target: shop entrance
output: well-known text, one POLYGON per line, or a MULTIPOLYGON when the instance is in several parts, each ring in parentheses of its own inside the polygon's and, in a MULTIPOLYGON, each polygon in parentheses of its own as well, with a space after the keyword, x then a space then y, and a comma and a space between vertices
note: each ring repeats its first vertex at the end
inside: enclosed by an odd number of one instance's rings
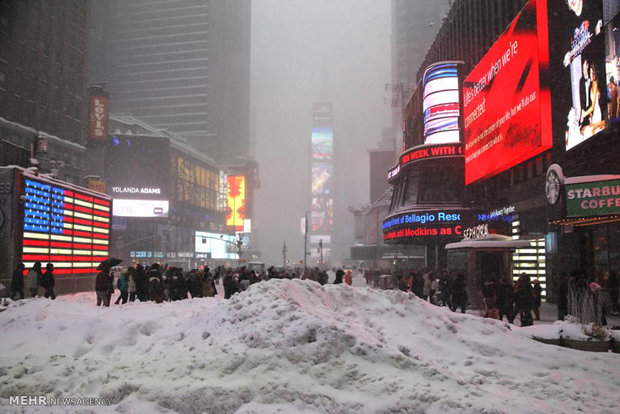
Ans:
POLYGON ((481 300, 482 287, 485 281, 490 280, 499 284, 505 278, 510 278, 512 274, 511 252, 515 249, 529 246, 529 242, 524 240, 511 240, 508 236, 490 235, 484 238, 475 240, 467 240, 446 245, 448 253, 448 271, 452 276, 462 272, 465 276, 468 301, 472 306, 478 307, 481 300))

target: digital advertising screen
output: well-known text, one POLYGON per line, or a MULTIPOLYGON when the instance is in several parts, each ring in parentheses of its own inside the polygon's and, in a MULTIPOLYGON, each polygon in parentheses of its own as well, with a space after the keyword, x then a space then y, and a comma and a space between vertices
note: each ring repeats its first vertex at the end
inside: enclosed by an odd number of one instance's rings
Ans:
POLYGON ((169 189, 170 147, 168 138, 132 136, 112 136, 108 141, 106 147, 106 160, 104 173, 106 192, 115 199, 120 201, 114 209, 113 214, 126 217, 168 217, 169 189))
POLYGON ((113 206, 113 216, 118 217, 168 217, 169 213, 169 200, 143 200, 121 199, 115 198, 113 206))
POLYGON ((210 254, 210 259, 238 259, 238 249, 236 245, 236 237, 232 235, 195 231, 195 253, 200 254, 210 254))
POLYGON ((606 73, 607 115, 607 120, 609 124, 618 122, 620 109, 620 95, 617 90, 620 84, 620 13, 605 27, 604 35, 607 40, 605 56, 606 73))
POLYGON ((547 0, 531 0, 517 16, 510 25, 466 78, 463 85, 463 106, 465 158, 465 183, 469 184, 493 176, 550 148, 553 143, 552 137, 550 95, 548 86, 541 82, 541 69, 546 73, 548 69, 547 0))
POLYGON ((227 200, 228 212, 226 218, 226 226, 233 228, 238 231, 242 231, 244 227, 245 211, 245 176, 231 176, 233 175, 227 177, 227 200))
POLYGON ((427 67, 423 77, 423 85, 424 95, 423 100, 424 130, 425 144, 455 143, 461 141, 460 126, 460 100, 458 64, 450 62, 443 62, 427 67))
POLYGON ((312 196, 327 196, 331 195, 332 191, 333 164, 329 163, 312 163, 312 196))
POLYGON ((569 150, 577 146, 605 128, 607 116, 607 88, 605 62, 604 37, 602 23, 603 13, 601 0, 582 0, 576 1, 560 2, 550 10, 549 33, 551 48, 551 72, 553 76, 553 92, 554 115, 557 125, 558 136, 563 137, 565 149, 569 150))
POLYGON ((333 129, 329 127, 314 127, 312 130, 312 157, 313 161, 333 161, 333 129))
POLYGON ((457 237, 462 236, 464 219, 462 211, 446 210, 429 210, 427 211, 415 211, 394 215, 387 218, 383 221, 382 229, 384 237, 384 241, 391 241, 395 242, 426 238, 431 237, 457 237))
POLYGON ((313 197, 312 201, 311 220, 310 229, 312 233, 331 233, 334 218, 333 203, 333 199, 329 198, 313 197))
POLYGON ((54 274, 81 274, 94 273, 100 262, 108 258, 110 237, 111 200, 75 188, 28 178, 24 182, 24 211, 22 260, 27 268, 32 267, 35 261, 40 261, 44 268, 47 263, 54 264, 54 274))

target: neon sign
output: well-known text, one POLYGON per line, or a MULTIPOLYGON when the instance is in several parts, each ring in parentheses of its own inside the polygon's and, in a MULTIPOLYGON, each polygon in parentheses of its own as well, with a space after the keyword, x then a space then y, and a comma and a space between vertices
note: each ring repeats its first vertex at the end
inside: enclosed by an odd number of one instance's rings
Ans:
POLYGON ((444 144, 424 145, 413 147, 401 154, 398 165, 397 165, 388 171, 388 181, 393 179, 398 176, 405 166, 408 166, 409 164, 423 160, 450 157, 463 156, 463 151, 461 143, 450 143, 444 144))
POLYGON ((463 215, 463 211, 452 211, 437 210, 433 211, 420 211, 401 213, 385 219, 382 226, 385 241, 407 238, 438 236, 460 236, 463 231, 462 225, 463 215))

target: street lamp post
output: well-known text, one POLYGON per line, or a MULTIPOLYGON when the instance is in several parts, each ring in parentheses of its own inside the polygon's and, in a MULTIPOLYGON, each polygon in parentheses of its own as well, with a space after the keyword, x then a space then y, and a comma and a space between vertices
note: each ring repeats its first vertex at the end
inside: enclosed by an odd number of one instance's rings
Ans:
POLYGON ((283 258, 283 267, 286 267, 286 254, 288 250, 287 249, 286 242, 284 242, 282 250, 283 258))
POLYGON ((238 249, 238 257, 239 267, 241 267, 241 247, 243 246, 243 242, 241 238, 240 238, 236 240, 236 245, 238 249))
POLYGON ((306 210, 304 220, 305 218, 304 233, 304 272, 307 268, 307 257, 308 251, 307 246, 308 226, 308 210, 307 212, 306 210))
POLYGON ((323 240, 321 239, 320 238, 319 245, 320 258, 319 265, 322 266, 323 264, 323 240))

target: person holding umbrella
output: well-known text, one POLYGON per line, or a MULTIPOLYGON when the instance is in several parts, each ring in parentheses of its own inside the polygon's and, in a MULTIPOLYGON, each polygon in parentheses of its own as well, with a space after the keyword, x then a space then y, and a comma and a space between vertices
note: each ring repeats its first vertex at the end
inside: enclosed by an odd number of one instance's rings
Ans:
POLYGON ((109 274, 112 267, 117 265, 123 260, 112 258, 108 258, 100 263, 96 269, 101 271, 97 276, 95 282, 95 289, 97 297, 97 306, 102 306, 109 307, 110 303, 110 293, 113 289, 113 283, 112 276, 109 274))

